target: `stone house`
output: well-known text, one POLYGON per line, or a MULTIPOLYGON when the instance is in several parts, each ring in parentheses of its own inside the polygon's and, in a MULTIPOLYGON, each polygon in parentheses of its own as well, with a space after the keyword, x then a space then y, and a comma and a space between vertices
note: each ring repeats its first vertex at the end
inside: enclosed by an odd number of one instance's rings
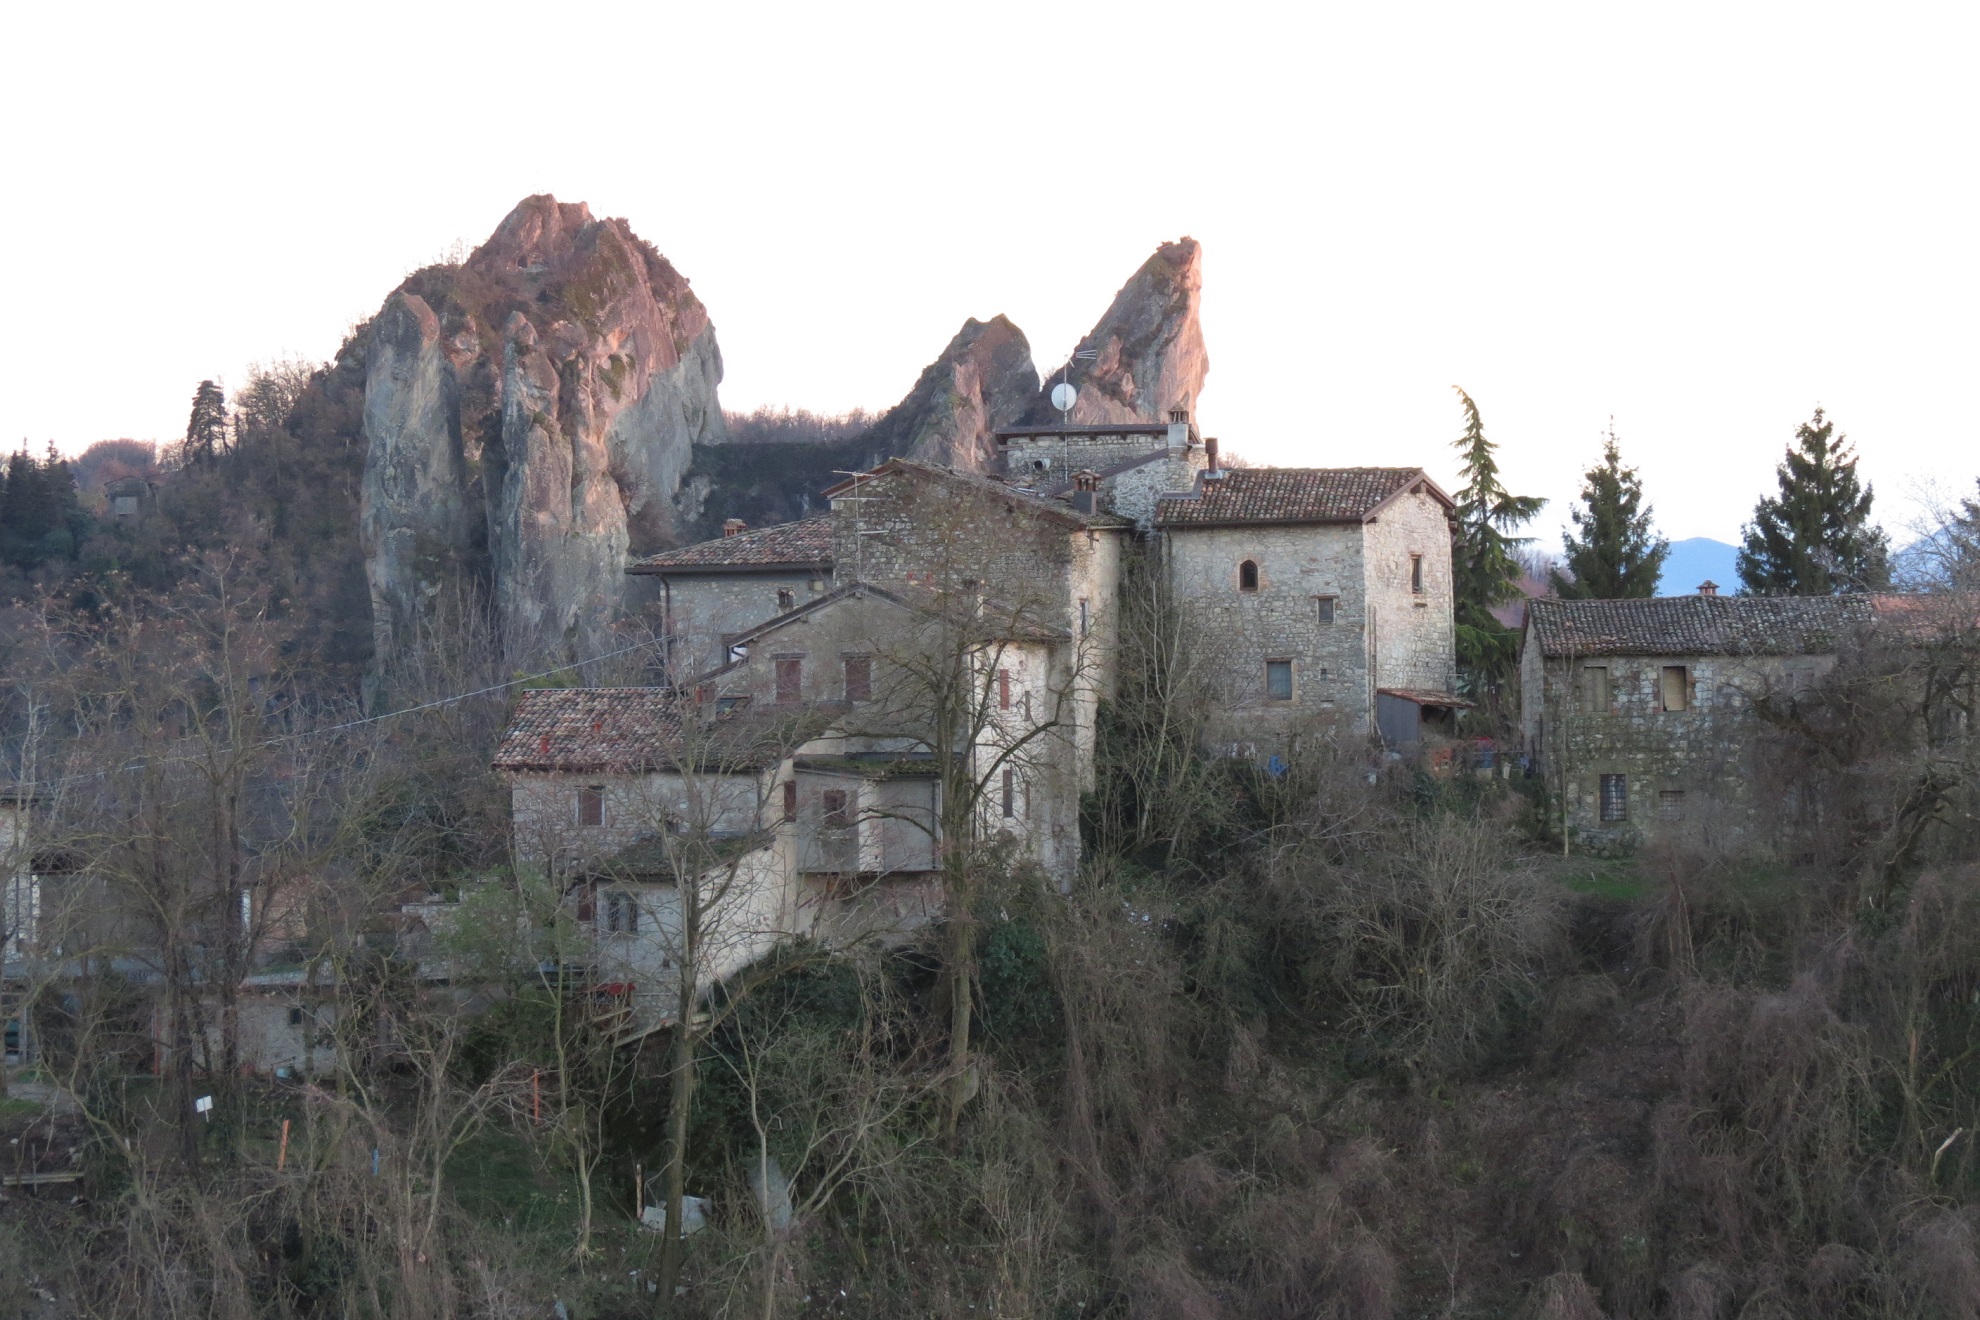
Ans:
POLYGON ((933 920, 941 910, 939 862, 946 790, 965 785, 975 798, 972 828, 1011 835, 1015 846, 1064 883, 1077 867, 1079 786, 1069 723, 1077 677, 1072 637, 989 598, 854 583, 730 637, 731 662, 682 687, 536 690, 523 695, 493 763, 510 781, 517 853, 563 885, 595 942, 595 980, 622 988, 635 1017, 651 1026, 670 1015, 681 945, 683 894, 699 901, 703 988, 754 961, 784 938, 896 938, 933 920), (960 741, 946 740, 930 711, 974 710, 960 741))
POLYGON ((105 510, 110 520, 117 523, 133 523, 148 515, 155 501, 156 485, 142 476, 128 475, 112 479, 104 483, 105 510))
POLYGON ((851 582, 964 592, 986 588, 1005 600, 1036 604, 1080 643, 1084 674, 1074 751, 1089 787, 1097 706, 1114 690, 1119 591, 1129 556, 1140 550, 1160 556, 1177 601, 1197 615, 1207 642, 1230 650, 1220 742, 1225 749, 1254 756, 1289 751, 1304 733, 1380 738, 1393 749, 1412 749, 1464 704, 1455 696, 1448 499, 1419 468, 1221 469, 1217 441, 1201 437, 1179 409, 1167 424, 1023 427, 996 433, 1004 473, 987 476, 896 459, 829 489, 830 515, 753 531, 733 524, 725 537, 637 561, 628 571, 656 581, 677 676, 727 663, 731 641, 742 632, 851 582))
POLYGON ((1591 842, 1631 844, 1667 835, 1697 838, 1748 833, 1769 813, 1753 787, 1762 781, 1766 726, 1757 707, 1763 701, 1787 703, 1815 688, 1848 640, 1874 625, 1884 598, 1862 595, 1815 597, 1720 597, 1708 583, 1699 595, 1631 600, 1561 600, 1541 597, 1528 602, 1520 659, 1522 730, 1529 763, 1541 771, 1570 831, 1591 842))
POLYGON ((632 561, 626 572, 649 583, 669 647, 667 672, 678 679, 726 664, 726 637, 818 598, 833 584, 834 532, 830 515, 765 528, 749 529, 739 520, 728 520, 722 538, 682 547, 632 561))
POLYGON ((1152 518, 1173 597, 1191 615, 1204 644, 1220 648, 1216 661, 1225 675, 1221 725, 1235 754, 1290 751, 1302 737, 1366 737, 1377 732, 1390 748, 1412 748, 1466 703, 1452 694, 1455 684, 1450 518, 1454 503, 1420 468, 1211 468, 1199 473, 1191 490, 1162 495, 1152 518))
POLYGON ((995 433, 1005 481, 1035 489, 1045 497, 1078 499, 1081 475, 1089 476, 1098 509, 1128 519, 1145 532, 1152 524, 1156 505, 1162 494, 1190 489, 1198 474, 1216 468, 1218 441, 1198 434, 1185 409, 1171 410, 1169 424, 1011 427, 995 433))

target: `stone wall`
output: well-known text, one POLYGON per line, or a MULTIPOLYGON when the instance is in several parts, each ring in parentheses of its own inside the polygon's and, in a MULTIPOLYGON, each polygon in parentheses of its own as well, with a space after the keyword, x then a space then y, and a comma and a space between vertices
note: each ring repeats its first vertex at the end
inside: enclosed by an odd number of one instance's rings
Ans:
POLYGON ((1158 451, 1181 450, 1188 445, 1190 428, 1186 422, 1172 425, 1125 428, 1120 431, 1082 431, 1000 434, 999 443, 1004 461, 1003 472, 1013 480, 1038 484, 1068 480, 1074 472, 1084 469, 1099 471, 1158 451))
POLYGON ((1544 771, 1557 811, 1565 795, 1569 828, 1584 840, 1631 845, 1667 835, 1703 842, 1715 835, 1744 837, 1767 822, 1753 786, 1762 780, 1766 726, 1753 709, 1758 697, 1784 695, 1812 686, 1835 663, 1835 656, 1654 656, 1539 659, 1537 647, 1527 646, 1521 665, 1523 721, 1529 758, 1544 771), (1627 819, 1605 822, 1601 817, 1601 788, 1604 775, 1623 775, 1627 819), (1660 687, 1666 666, 1685 670, 1686 710, 1665 710, 1660 687), (1589 703, 1589 669, 1605 669, 1610 700, 1599 707, 1589 703))
POLYGON ((1167 533, 1165 551, 1174 598, 1188 613, 1199 642, 1224 676, 1220 693, 1232 742, 1257 742, 1261 751, 1283 749, 1296 732, 1319 721, 1354 735, 1368 731, 1371 709, 1366 625, 1368 604, 1359 524, 1178 528, 1167 533), (1266 693, 1266 661, 1280 659, 1294 662, 1291 700, 1271 700, 1266 693), (1240 590, 1240 566, 1249 559, 1258 566, 1258 589, 1240 590), (1318 603, 1321 596, 1335 599, 1334 622, 1321 624, 1318 603))
POLYGON ((1369 609, 1370 648, 1375 657, 1374 687, 1452 692, 1455 685, 1453 594, 1450 529, 1444 506, 1426 493, 1401 495, 1367 522, 1363 534, 1364 588, 1369 609), (1414 591, 1411 566, 1414 555, 1422 558, 1423 591, 1414 591))
MULTIPOLYGON (((712 699, 747 697, 752 711, 777 707, 776 662, 798 660, 799 700, 811 706, 840 706, 829 731, 800 748, 798 762, 914 749, 924 732, 933 694, 929 675, 942 673, 945 661, 938 649, 959 641, 919 614, 875 596, 847 596, 755 638, 746 659, 708 684, 712 699), (871 702, 846 706, 844 658, 849 652, 871 656, 871 702)), ((1095 703, 1090 685, 1074 667, 1072 642, 1024 641, 985 643, 976 652, 975 701, 989 703, 974 755, 986 778, 982 795, 985 828, 1010 831, 1051 875, 1068 881, 1078 865, 1078 793, 1090 779, 1095 703), (1000 757, 1006 748, 1014 748, 1014 816, 1002 816, 1000 757)), ((894 869, 888 851, 907 848, 909 840, 881 829, 876 804, 885 802, 886 785, 843 767, 835 772, 848 782, 828 786, 857 795, 855 811, 875 818, 861 825, 858 846, 869 862, 862 870, 894 869)), ((809 821, 818 810, 826 771, 815 768, 798 775, 801 819, 809 821)))
POLYGON ((1135 521, 1138 526, 1145 529, 1152 525, 1157 501, 1166 493, 1192 491, 1198 474, 1206 470, 1209 461, 1203 446, 1197 445, 1182 451, 1166 450, 1161 458, 1122 471, 1106 478, 1101 484, 1100 505, 1103 510, 1135 521))
POLYGON ((1171 528, 1166 535, 1167 566, 1176 599, 1190 614, 1200 641, 1226 675, 1220 740, 1279 752, 1310 736, 1364 736, 1372 730, 1374 692, 1383 687, 1451 692, 1455 677, 1449 528, 1442 505, 1426 494, 1404 495, 1366 523, 1171 528), (1291 699, 1275 699, 1267 692, 1267 661, 1292 661, 1291 699), (1248 560, 1258 565, 1257 591, 1240 589, 1241 566, 1248 560), (1423 591, 1414 591, 1411 564, 1414 554, 1423 557, 1423 591), (1321 599, 1333 599, 1333 622, 1321 623, 1321 599))
POLYGON ((1089 599, 1089 631, 1093 607, 1113 600, 1113 588, 1105 582, 1105 556, 1119 551, 1101 549, 1103 542, 1127 535, 1127 528, 1081 528, 1031 499, 979 478, 952 479, 896 469, 843 491, 834 499, 834 562, 839 581, 904 582, 940 589, 960 589, 968 583, 1038 624, 1078 635, 1078 600, 1089 599))
POLYGON ((667 573, 661 593, 668 637, 674 640, 671 667, 678 682, 717 668, 728 662, 724 639, 769 620, 787 608, 780 603, 780 592, 789 593, 792 608, 804 605, 830 589, 830 571, 765 570, 760 572, 729 572, 692 575, 667 573))

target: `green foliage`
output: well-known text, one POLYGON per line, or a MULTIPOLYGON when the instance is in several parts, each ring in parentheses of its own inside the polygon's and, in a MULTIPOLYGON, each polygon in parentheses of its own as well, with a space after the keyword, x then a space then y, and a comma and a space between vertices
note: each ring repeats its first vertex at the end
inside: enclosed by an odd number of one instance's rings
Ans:
POLYGON ((1670 551, 1669 541, 1656 533, 1637 470, 1621 465, 1616 434, 1612 423, 1604 443, 1603 461, 1585 473, 1581 500, 1569 513, 1577 531, 1564 537, 1565 572, 1552 574, 1552 586, 1560 597, 1574 599, 1648 598, 1655 595, 1664 562, 1670 551))
POLYGON ((204 380, 199 383, 193 398, 185 439, 185 459, 192 464, 213 464, 226 448, 228 421, 224 392, 211 380, 204 380))
POLYGON ((1052 1033, 1062 1012, 1049 976, 1048 950, 1042 933, 1032 922, 1022 918, 987 921, 980 930, 978 948, 979 1006, 976 1013, 986 1036, 1007 1042, 1046 1037, 1052 1033))
POLYGON ((1510 494, 1500 480, 1495 446, 1486 436, 1477 404, 1461 389, 1456 389, 1465 415, 1465 433, 1453 444, 1461 455, 1464 484, 1458 493, 1452 556, 1456 647, 1461 683, 1467 693, 1490 700, 1510 677, 1516 658, 1517 636, 1493 617, 1492 609, 1519 599, 1517 583, 1522 570, 1515 552, 1529 539, 1513 534, 1536 516, 1545 503, 1544 498, 1510 494))
POLYGON ((44 569, 64 570, 94 529, 94 521, 83 511, 69 466, 50 445, 43 460, 37 461, 24 448, 10 456, 0 477, 0 562, 25 576, 44 569))
POLYGON ((1762 497, 1745 532, 1737 563, 1744 590, 1753 595, 1812 596, 1884 588, 1890 579, 1888 537, 1870 519, 1874 490, 1858 480, 1856 454, 1819 406, 1809 422, 1802 424, 1777 470, 1778 495, 1762 497))

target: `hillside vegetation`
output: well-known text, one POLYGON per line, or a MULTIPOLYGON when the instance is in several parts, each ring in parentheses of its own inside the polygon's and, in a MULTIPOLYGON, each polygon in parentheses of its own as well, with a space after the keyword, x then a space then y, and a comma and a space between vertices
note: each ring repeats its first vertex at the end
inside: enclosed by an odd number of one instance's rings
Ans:
MULTIPOLYGON (((942 931, 891 948, 794 946, 715 1006, 692 1122, 687 1188, 710 1203, 673 1298, 652 1294, 660 1237, 635 1225, 634 1173, 659 1167, 667 1102, 665 1033, 623 1044, 584 996, 515 953, 518 930, 561 939, 569 911, 508 859, 502 787, 483 769, 506 702, 496 693, 370 724, 278 699, 296 634, 265 587, 211 563, 158 601, 103 606, 15 639, 16 728, 41 729, 37 773, 53 794, 51 837, 198 932, 249 886, 305 898, 313 915, 276 966, 337 968, 349 1005, 322 1038, 341 1063, 320 1083, 243 1081, 213 1045, 162 1077, 147 1070, 139 988, 115 960, 39 1009, 50 1080, 81 1106, 77 1117, 12 1104, 3 1119, 28 1153, 73 1147, 87 1176, 79 1198, 8 1188, 0 1212, 0 1314, 280 1316, 627 1315, 1406 1316, 1972 1316, 1979 1302, 1980 860, 1966 804, 1976 750, 1969 730, 1920 736, 1890 697, 1890 656, 1858 655, 1829 681, 1825 719, 1788 731, 1782 771, 1826 826, 1794 859, 1730 849, 1601 860, 1562 855, 1530 781, 1424 775, 1345 748, 1279 777, 1191 752, 1188 699, 1143 652, 1109 715, 1084 877, 1063 896, 1023 866, 988 855, 973 923, 982 1035, 955 1135, 948 1138, 942 931), (413 969, 442 950, 492 995, 466 999, 413 969), (413 899, 460 913, 444 937, 399 913, 413 899), (1914 789, 1924 766, 1943 796, 1921 816, 1914 789), (770 1160, 789 1192, 760 1195, 770 1160)), ((436 695, 483 685, 466 636, 433 656, 436 695)))

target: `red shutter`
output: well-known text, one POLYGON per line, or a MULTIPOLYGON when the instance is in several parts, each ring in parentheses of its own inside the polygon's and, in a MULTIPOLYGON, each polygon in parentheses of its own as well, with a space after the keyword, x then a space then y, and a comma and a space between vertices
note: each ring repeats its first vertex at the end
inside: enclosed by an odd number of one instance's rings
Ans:
POLYGON ((797 658, 775 660, 775 677, 776 701, 780 704, 794 704, 802 700, 802 660, 797 658))

